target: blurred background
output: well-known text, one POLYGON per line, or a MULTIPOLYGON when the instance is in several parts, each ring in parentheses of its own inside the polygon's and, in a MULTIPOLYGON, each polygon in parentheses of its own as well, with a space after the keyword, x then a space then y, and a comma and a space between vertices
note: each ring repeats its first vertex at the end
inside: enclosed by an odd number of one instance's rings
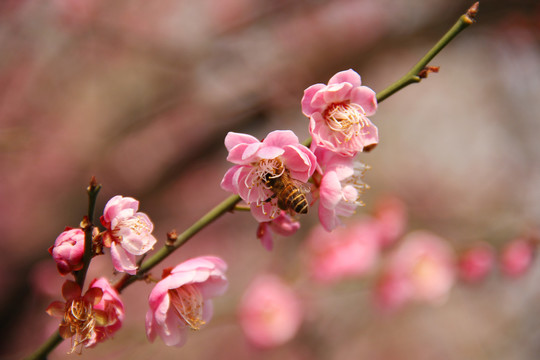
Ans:
MULTIPOLYGON (((162 243, 173 228, 180 232, 228 195, 218 185, 228 166, 223 139, 228 131, 246 132, 261 138, 274 129, 293 129, 301 140, 308 138, 308 121, 299 108, 304 89, 315 83, 326 83, 335 72, 352 68, 362 75, 363 84, 379 92, 409 70, 473 2, 441 0, 200 0, 116 0, 5 0, 0 3, 0 324, 0 357, 17 360, 32 351, 53 332, 58 323, 43 311, 52 300, 60 300, 61 278, 47 250, 65 226, 77 227, 87 208, 86 188, 92 175, 104 186, 98 200, 97 217, 108 199, 117 194, 135 197, 155 224, 155 235, 162 243)), ((457 284, 442 305, 411 305, 390 314, 379 312, 372 303, 370 276, 327 286, 306 282, 302 267, 302 242, 318 220, 315 210, 301 219, 302 229, 291 238, 277 238, 273 252, 265 251, 255 236, 257 224, 249 213, 227 214, 199 234, 152 272, 159 277, 161 269, 197 255, 215 254, 228 262, 230 290, 215 302, 216 316, 204 330, 192 334, 184 348, 166 348, 159 338, 152 345, 146 341, 144 323, 150 284, 138 283, 125 289, 126 322, 114 339, 82 352, 85 359, 159 358, 226 359, 537 359, 540 353, 540 265, 534 264, 525 275, 513 280, 496 272, 480 285, 457 284), (238 305, 246 288, 258 273, 273 272, 300 291, 308 309, 302 328, 290 342, 271 349, 255 349, 244 337, 237 319, 238 305)), ((432 61, 441 71, 385 100, 371 119, 379 128, 380 146, 358 158, 372 167, 364 179, 372 187, 364 196, 365 205, 357 214, 371 214, 376 203, 388 194, 402 200, 408 210, 407 231, 425 228, 448 240, 457 253, 478 241, 487 241, 499 250, 506 242, 537 227, 540 216, 540 100, 540 5, 534 0, 490 0, 481 3, 477 23, 462 33, 432 61)), ((94 261, 89 276, 116 278, 107 255, 94 261)), ((67 359, 68 340, 53 352, 49 359, 67 359)))

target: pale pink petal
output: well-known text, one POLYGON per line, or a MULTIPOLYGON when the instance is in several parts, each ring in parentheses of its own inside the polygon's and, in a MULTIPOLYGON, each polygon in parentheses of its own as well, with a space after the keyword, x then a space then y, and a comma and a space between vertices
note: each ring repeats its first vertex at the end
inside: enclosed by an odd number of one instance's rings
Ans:
POLYGON ((253 161, 255 156, 261 147, 262 147, 262 143, 254 143, 247 146, 243 154, 242 155, 242 160, 244 163, 253 161))
POLYGON ((264 222, 273 220, 274 217, 272 216, 275 212, 275 208, 274 210, 275 205, 272 204, 272 202, 269 202, 261 204, 261 206, 257 206, 255 203, 251 203, 250 206, 251 212, 255 219, 259 222, 264 222))
POLYGON ((298 145, 299 143, 298 137, 290 130, 276 130, 269 133, 267 137, 262 141, 265 146, 271 146, 284 148, 287 145, 298 145))
POLYGON ((247 148, 253 144, 239 144, 230 150, 227 159, 229 162, 240 165, 244 165, 248 163, 250 163, 243 158, 245 152, 247 148))
POLYGON ((273 159, 283 154, 284 152, 283 148, 274 146, 264 146, 257 152, 257 156, 261 158, 262 159, 273 159))
POLYGON ((334 171, 328 171, 323 177, 321 181, 320 192, 320 203, 323 207, 330 208, 334 208, 341 201, 342 197, 342 189, 340 181, 337 175, 334 171))
MULTIPOLYGON (((314 112, 318 112, 322 110, 317 104, 312 104, 313 97, 319 90, 323 89, 327 86, 323 84, 316 84, 309 87, 304 91, 304 95, 301 101, 303 113, 307 116, 311 116, 314 112)), ((324 101, 321 105, 325 106, 324 101)))
POLYGON ((230 132, 226 135, 225 140, 225 145, 228 151, 229 151, 236 146, 242 144, 246 144, 259 143, 259 140, 254 137, 250 135, 241 133, 230 132))
POLYGON ((349 70, 342 71, 337 73, 329 79, 328 85, 337 84, 345 82, 352 84, 355 88, 361 85, 361 79, 360 75, 353 70, 351 69, 347 69, 349 70))
POLYGON ((336 210, 327 208, 319 204, 318 214, 321 225, 323 226, 326 231, 331 231, 341 224, 341 222, 336 215, 335 211, 336 210))
POLYGON ((353 88, 352 84, 348 83, 341 83, 339 84, 329 85, 324 92, 323 96, 325 101, 328 104, 337 103, 341 103, 350 99, 350 93, 353 88))
POLYGON ((281 212, 280 216, 279 216, 270 223, 273 232, 283 236, 290 236, 297 232, 301 225, 299 221, 293 220, 286 212, 281 212))
MULTIPOLYGON (((238 171, 241 171, 242 166, 240 165, 236 165, 229 169, 228 169, 223 178, 221 182, 221 186, 224 190, 236 193, 238 190, 238 185, 237 183, 233 183, 233 179, 235 175, 238 171)), ((235 177, 238 178, 238 175, 235 177)))
POLYGON ((128 253, 120 246, 113 242, 110 249, 112 258, 113 264, 116 270, 120 272, 126 272, 129 274, 134 275, 137 270, 135 255, 128 253))
POLYGON ((362 87, 357 87, 351 90, 350 97, 350 101, 361 106, 365 112, 365 115, 368 116, 375 114, 377 107, 376 93, 370 88, 365 86, 360 86, 362 87))

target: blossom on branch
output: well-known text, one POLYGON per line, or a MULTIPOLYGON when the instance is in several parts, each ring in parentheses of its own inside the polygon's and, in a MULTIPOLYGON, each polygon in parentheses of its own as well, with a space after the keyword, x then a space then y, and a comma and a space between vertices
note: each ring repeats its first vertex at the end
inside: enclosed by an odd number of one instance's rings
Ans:
POLYGON ((67 227, 56 239, 54 245, 49 248, 48 250, 57 264, 58 271, 63 275, 70 273, 70 272, 82 269, 83 265, 84 246, 85 240, 85 234, 83 230, 79 228, 74 229, 67 227))
POLYGON ((363 180, 364 173, 369 167, 361 162, 357 161, 350 157, 345 157, 335 153, 320 148, 315 151, 320 164, 323 169, 323 174, 320 183, 319 194, 320 198, 319 209, 319 219, 324 228, 328 231, 331 231, 342 223, 337 216, 343 216, 348 217, 354 214, 357 207, 364 205, 359 196, 370 187, 363 180))
POLYGON ((96 280, 84 295, 81 294, 81 289, 78 284, 72 281, 66 281, 62 288, 62 292, 65 302, 57 301, 50 304, 46 311, 49 315, 62 318, 62 321, 59 327, 59 332, 63 339, 71 338, 72 344, 71 352, 78 348, 81 352, 83 347, 91 347, 104 340, 121 327, 124 315, 123 304, 115 290, 113 290, 105 279, 96 280))
POLYGON ((226 291, 228 284, 225 274, 227 266, 222 259, 210 256, 192 258, 171 269, 164 270, 163 278, 156 285, 151 292, 149 298, 149 309, 146 316, 146 330, 148 339, 153 342, 158 334, 167 346, 181 346, 186 342, 188 330, 198 330, 211 319, 213 312, 213 306, 211 298, 221 295, 226 291))
POLYGON ((367 86, 361 86, 361 77, 354 71, 350 69, 339 72, 332 77, 327 84, 316 84, 306 88, 302 101, 302 109, 304 114, 310 118, 310 130, 313 140, 312 147, 322 147, 345 156, 353 156, 359 152, 372 149, 379 141, 377 127, 367 118, 376 112, 377 108, 376 93, 367 86))
POLYGON ((132 275, 136 273, 137 267, 135 259, 135 255, 141 255, 151 250, 157 240, 152 236, 153 224, 145 213, 137 212, 139 206, 139 202, 131 197, 124 197, 117 195, 109 200, 106 205, 104 211, 104 215, 100 218, 101 222, 107 229, 103 235, 103 244, 111 249, 111 255, 115 269, 120 272, 126 272, 132 275))
POLYGON ((229 153, 227 160, 237 165, 229 169, 224 176, 221 183, 221 188, 239 195, 248 204, 255 219, 261 223, 275 219, 284 210, 307 211, 307 200, 302 203, 301 210, 286 202, 297 196, 291 196, 284 199, 285 191, 292 190, 296 194, 302 193, 302 188, 314 172, 317 165, 316 157, 308 148, 300 144, 296 135, 291 130, 278 130, 270 133, 262 142, 252 136, 244 134, 229 132, 225 139, 225 145, 229 153))

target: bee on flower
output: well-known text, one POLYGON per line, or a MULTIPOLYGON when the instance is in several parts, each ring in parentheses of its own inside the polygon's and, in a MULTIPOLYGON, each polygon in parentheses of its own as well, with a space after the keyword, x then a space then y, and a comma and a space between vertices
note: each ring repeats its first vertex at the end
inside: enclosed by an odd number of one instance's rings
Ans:
POLYGON ((304 192, 301 188, 313 174, 317 165, 316 157, 308 148, 300 144, 296 135, 291 130, 278 130, 270 133, 264 140, 260 141, 252 136, 244 134, 229 132, 225 139, 225 145, 229 153, 227 160, 236 165, 227 171, 222 180, 221 187, 238 195, 248 204, 255 219, 260 222, 266 222, 274 219, 279 216, 282 210, 293 211, 297 213, 306 213, 309 206, 304 192))

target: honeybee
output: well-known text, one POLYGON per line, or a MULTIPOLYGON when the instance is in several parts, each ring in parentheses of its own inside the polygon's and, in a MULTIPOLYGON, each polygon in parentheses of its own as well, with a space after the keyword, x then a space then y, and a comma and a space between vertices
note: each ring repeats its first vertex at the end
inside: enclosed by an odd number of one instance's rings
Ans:
POLYGON ((309 191, 309 187, 299 181, 292 178, 291 177, 288 170, 284 169, 281 173, 277 175, 267 174, 265 177, 265 182, 268 187, 274 194, 268 201, 275 197, 277 198, 277 204, 280 209, 285 211, 292 210, 297 213, 304 214, 308 213, 308 200, 306 195, 309 191))

